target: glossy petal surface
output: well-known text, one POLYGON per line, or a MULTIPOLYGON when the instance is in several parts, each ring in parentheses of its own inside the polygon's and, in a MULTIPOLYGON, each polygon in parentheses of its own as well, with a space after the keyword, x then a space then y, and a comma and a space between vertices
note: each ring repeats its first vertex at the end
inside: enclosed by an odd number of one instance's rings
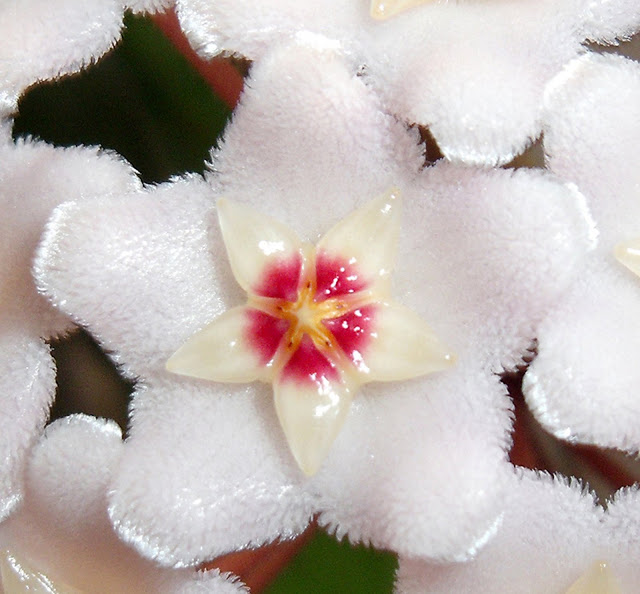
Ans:
POLYGON ((0 555, 0 583, 3 589, 4 594, 21 594, 25 593, 42 594, 80 594, 80 591, 61 584, 54 583, 47 576, 31 567, 19 559, 9 551, 3 551, 0 555))
POLYGON ((388 277, 394 267, 397 251, 397 245, 400 232, 401 208, 400 192, 396 189, 388 191, 351 214, 336 225, 324 235, 317 246, 316 272, 318 277, 318 292, 324 297, 345 295, 363 290, 374 290, 384 296, 387 291, 388 277), (347 262, 341 263, 342 258, 347 262))
POLYGON ((567 590, 566 594, 622 594, 618 586, 615 578, 607 563, 601 562, 596 562, 567 590))
MULTIPOLYGON (((372 339, 368 345, 354 345, 351 350, 351 357, 357 365, 361 360, 366 368, 366 372, 372 381, 389 381, 405 379, 450 368, 455 364, 455 355, 446 348, 423 319, 409 309, 397 304, 385 304, 380 305, 376 314, 372 331, 372 339)), ((350 321, 349 329, 352 334, 357 334, 358 323, 360 318, 356 316, 356 321, 350 321)))
POLYGON ((640 409, 636 396, 640 376, 635 362, 640 353, 637 328, 640 323, 640 279, 615 258, 615 246, 640 236, 640 163, 636 149, 640 133, 640 65, 618 56, 588 55, 572 63, 554 84, 554 90, 548 97, 545 143, 551 169, 577 185, 587 198, 599 230, 598 245, 585 262, 579 280, 556 311, 552 313, 540 331, 537 357, 525 379, 526 395, 530 406, 547 429, 561 437, 636 451, 640 445, 640 409))
POLYGON ((336 369, 314 346, 307 336, 284 368, 274 388, 275 405, 279 420, 296 461, 305 474, 310 476, 315 474, 328 453, 347 416, 353 395, 349 387, 336 369))
POLYGON ((279 332, 277 321, 270 323, 273 318, 262 319, 261 312, 242 306, 227 311, 189 339, 167 362, 167 368, 170 372, 208 380, 228 382, 250 382, 265 376, 263 366, 271 360, 275 351, 273 344, 277 347, 285 332, 279 332), (261 352, 253 349, 251 337, 253 333, 259 333, 262 352, 271 351, 271 357, 267 354, 264 361, 260 356, 261 352), (265 339, 275 336, 267 342, 265 339))
POLYGON ((302 263, 301 244, 296 234, 285 225, 270 217, 242 205, 222 199, 218 201, 218 216, 223 237, 234 276, 244 290, 257 295, 294 301, 296 297, 302 263))

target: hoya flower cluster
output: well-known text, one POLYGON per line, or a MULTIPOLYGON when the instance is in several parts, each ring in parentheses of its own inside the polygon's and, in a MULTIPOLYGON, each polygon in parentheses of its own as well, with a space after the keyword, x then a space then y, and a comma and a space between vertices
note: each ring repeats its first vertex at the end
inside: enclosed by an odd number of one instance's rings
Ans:
POLYGON ((640 503, 635 489, 620 494, 605 512, 576 483, 514 468, 509 461, 513 407, 499 374, 517 369, 537 344, 537 356, 524 377, 525 397, 542 423, 560 437, 637 452, 640 448, 640 409, 634 360, 640 353, 640 263, 640 180, 635 145, 640 136, 640 66, 634 61, 585 49, 586 42, 614 43, 640 30, 640 9, 634 0, 536 0, 262 2, 181 0, 116 3, 109 0, 71 1, 55 7, 41 0, 7 1, 0 8, 0 63, 2 239, 0 243, 0 520, 0 568, 5 592, 236 592, 246 590, 236 576, 198 569, 219 555, 299 535, 315 520, 334 535, 392 550, 401 557, 396 586, 399 592, 580 592, 588 586, 633 593, 640 569, 634 555, 640 536, 640 503), (125 159, 94 147, 57 148, 32 139, 13 141, 10 127, 19 96, 30 84, 89 66, 117 41, 125 9, 150 12, 175 9, 186 36, 206 60, 222 52, 254 60, 241 99, 204 176, 187 174, 157 185, 145 185, 125 159), (69 332, 75 323, 87 329, 135 383, 126 442, 113 423, 77 414, 44 427, 55 390, 55 371, 46 340, 69 332), (543 134, 547 168, 500 168, 543 134), (427 167, 417 125, 430 129, 445 157, 427 167))

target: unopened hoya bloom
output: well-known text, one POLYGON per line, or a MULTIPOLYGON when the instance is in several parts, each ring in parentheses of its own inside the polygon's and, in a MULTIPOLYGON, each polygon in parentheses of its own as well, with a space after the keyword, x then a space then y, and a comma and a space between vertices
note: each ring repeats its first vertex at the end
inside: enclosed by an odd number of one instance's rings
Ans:
POLYGON ((333 51, 300 43, 277 51, 254 66, 244 94, 205 180, 193 175, 99 204, 66 203, 52 215, 35 267, 39 285, 54 302, 89 329, 137 383, 124 453, 111 485, 109 513, 118 533, 145 555, 171 566, 195 564, 223 553, 299 534, 313 517, 335 534, 418 557, 461 560, 473 556, 496 530, 502 506, 503 469, 511 422, 510 403, 498 374, 519 364, 541 319, 570 282, 590 244, 582 197, 571 187, 542 172, 475 169, 444 163, 425 169, 417 136, 384 112, 378 96, 351 72, 333 51), (167 372, 168 365, 196 372, 205 379, 167 372), (318 470, 311 477, 300 471, 291 448, 307 470, 318 470), (439 372, 405 379, 442 366, 439 372))
POLYGON ((0 591, 6 594, 112 594, 151 592, 161 594, 230 594, 248 591, 233 575, 221 575, 218 571, 172 570, 158 567, 142 558, 118 539, 108 519, 106 494, 110 478, 123 452, 120 430, 115 423, 82 415, 74 415, 51 424, 30 453, 25 472, 25 496, 19 509, 0 526, 0 591))
POLYGON ((517 469, 505 505, 503 520, 495 538, 481 551, 475 560, 462 564, 437 565, 401 558, 396 585, 398 594, 472 594, 478 592, 498 592, 506 594, 635 594, 640 582, 640 564, 637 553, 640 536, 640 494, 636 488, 620 490, 605 508, 595 502, 595 496, 576 480, 550 476, 523 469, 517 469))
POLYGON ((366 205, 339 223, 320 240, 316 247, 302 242, 292 230, 274 220, 248 208, 221 199, 217 202, 221 229, 235 278, 248 293, 248 303, 227 312, 193 337, 168 361, 169 371, 212 380, 238 382, 260 379, 274 384, 276 410, 294 457, 308 476, 316 472, 344 421, 357 387, 368 381, 405 379, 448 368, 454 359, 420 317, 390 299, 390 277, 398 241, 400 210, 398 191, 392 191, 366 205))
POLYGON ((4 517, 20 498, 22 469, 25 451, 44 426, 55 390, 55 371, 49 348, 45 340, 68 332, 72 327, 70 320, 52 307, 37 291, 30 271, 37 244, 52 209, 67 199, 80 201, 133 191, 138 188, 139 182, 133 169, 116 156, 104 153, 94 148, 55 148, 44 143, 27 140, 12 141, 9 123, 0 126, 0 204, 2 208, 0 223, 0 518, 4 517))
POLYGON ((636 451, 640 442, 640 402, 638 398, 640 343, 640 279, 638 275, 638 239, 640 235, 640 155, 637 149, 640 138, 640 64, 619 56, 591 54, 572 63, 554 84, 546 103, 545 145, 550 169, 577 185, 588 201, 599 230, 598 248, 589 254, 577 283, 540 329, 537 356, 525 378, 525 394, 530 406, 542 424, 560 438, 636 451))
POLYGON ((539 134, 543 92, 548 81, 571 59, 582 51, 582 42, 591 41, 610 43, 629 36, 640 27, 640 7, 635 0, 351 0, 215 0, 177 0, 176 7, 183 28, 195 48, 206 58, 222 52, 240 54, 259 61, 271 47, 289 42, 293 37, 324 37, 382 97, 386 108, 403 120, 429 126, 446 158, 479 164, 507 163, 539 134))

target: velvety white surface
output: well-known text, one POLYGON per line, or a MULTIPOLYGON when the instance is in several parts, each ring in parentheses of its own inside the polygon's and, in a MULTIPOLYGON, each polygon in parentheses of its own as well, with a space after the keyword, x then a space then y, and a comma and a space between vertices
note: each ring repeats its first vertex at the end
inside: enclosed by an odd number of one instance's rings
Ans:
POLYGON ((172 7, 175 3, 174 0, 129 0, 125 6, 135 12, 144 12, 149 13, 160 12, 172 7))
POLYGON ((23 328, 15 326, 5 321, 0 324, 0 418, 3 426, 0 435, 0 506, 0 519, 4 518, 19 501, 22 482, 21 472, 27 448, 44 425, 55 390, 55 370, 48 346, 38 337, 34 337, 24 332, 23 328))
POLYGON ((0 548, 8 549, 32 568, 45 574, 54 582, 98 594, 119 594, 125 592, 201 593, 210 592, 220 593, 245 592, 245 588, 230 576, 223 576, 216 572, 200 573, 189 570, 173 571, 159 568, 138 556, 118 539, 108 519, 106 494, 110 477, 123 452, 120 431, 115 423, 82 415, 76 415, 57 421, 49 427, 30 455, 26 476, 26 487, 24 501, 16 513, 0 527, 0 548))
POLYGON ((68 318, 57 311, 38 293, 31 275, 31 266, 37 244, 51 210, 66 199, 84 200, 121 194, 137 188, 139 184, 134 171, 119 158, 92 148, 58 149, 44 143, 21 140, 15 143, 11 140, 9 127, 5 124, 0 129, 0 202, 3 212, 0 222, 0 411, 3 421, 0 437, 0 518, 6 513, 19 496, 20 470, 24 449, 45 423, 55 387, 53 365, 48 348, 42 341, 68 331, 71 327, 68 318))
POLYGON ((591 253, 580 273, 579 281, 558 309, 551 314, 539 331, 539 354, 525 377, 525 393, 532 409, 547 428, 560 437, 637 451, 640 447, 640 402, 637 397, 640 384, 640 369, 636 363, 640 354, 640 279, 614 258, 613 249, 618 242, 640 236, 640 160, 638 149, 640 138, 640 65, 620 57, 591 55, 572 63, 556 82, 547 99, 545 139, 549 168, 577 184, 588 200, 600 233, 598 248, 591 253))
POLYGON ((0 36, 2 40, 0 47, 0 110, 10 110, 15 108, 18 96, 30 85, 40 80, 53 78, 76 71, 95 60, 112 47, 119 38, 124 6, 116 0, 66 0, 54 2, 47 0, 4 0, 0 5, 0 36))
POLYGON ((471 0, 456 2, 426 2, 385 21, 370 18, 370 0, 267 0, 257 4, 249 0, 178 0, 176 6, 182 26, 194 47, 204 56, 210 57, 221 52, 238 53, 253 59, 262 59, 272 46, 289 43, 293 37, 321 36, 347 59, 354 71, 359 70, 384 99, 386 108, 403 119, 429 126, 445 155, 450 159, 479 164, 504 163, 523 150, 531 139, 539 135, 542 97, 546 83, 560 70, 564 63, 578 54, 584 40, 614 41, 640 28, 640 14, 634 0, 586 2, 582 0, 471 0))
POLYGON ((640 28, 640 5, 634 0, 575 0, 576 9, 582 14, 580 32, 588 39, 602 43, 613 43, 628 38, 640 28))
POLYGON ((145 554, 169 565, 191 564, 239 547, 298 534, 314 513, 333 532, 412 555, 456 559, 471 556, 491 532, 501 508, 502 473, 510 423, 508 398, 495 373, 518 363, 534 335, 535 326, 573 277, 591 241, 581 195, 542 172, 487 171, 444 163, 422 171, 416 136, 383 112, 375 94, 350 73, 335 53, 301 44, 270 56, 255 67, 207 182, 190 177, 147 190, 134 199, 115 198, 96 205, 68 204, 55 211, 36 266, 38 279, 49 297, 88 326, 139 384, 132 406, 132 424, 122 465, 111 487, 110 514, 120 534, 145 554), (233 279, 217 224, 214 197, 224 195, 283 221, 311 243, 350 211, 392 187, 399 187, 404 197, 400 246, 391 290, 395 299, 416 311, 459 356, 458 366, 427 378, 368 386, 354 399, 353 408, 323 467, 313 479, 305 479, 291 458, 276 420, 270 389, 263 384, 227 385, 174 376, 164 371, 165 360, 199 329, 225 310, 244 302, 246 296, 233 279))
POLYGON ((495 537, 472 562, 464 564, 436 565, 401 558, 396 590, 400 594, 501 592, 505 594, 562 594, 596 562, 607 562, 622 594, 635 594, 640 578, 640 565, 636 556, 640 539, 640 499, 637 489, 621 490, 605 512, 577 482, 567 483, 565 479, 539 475, 531 471, 520 470, 511 489, 502 523, 495 537))

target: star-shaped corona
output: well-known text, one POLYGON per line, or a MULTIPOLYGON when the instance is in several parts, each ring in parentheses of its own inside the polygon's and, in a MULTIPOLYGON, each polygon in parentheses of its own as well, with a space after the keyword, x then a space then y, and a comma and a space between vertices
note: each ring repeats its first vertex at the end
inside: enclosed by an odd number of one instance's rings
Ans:
POLYGON ((356 211, 333 227, 315 246, 302 242, 291 229, 274 219, 223 198, 218 201, 219 220, 233 275, 248 295, 247 304, 227 311, 189 339, 167 362, 167 369, 174 373, 221 382, 247 382, 257 380, 273 383, 276 411, 293 456, 304 473, 311 476, 317 472, 347 416, 354 393, 363 382, 403 380, 441 370, 451 366, 455 359, 418 315, 390 299, 390 278, 400 231, 400 197, 394 189, 356 211))
POLYGON ((409 9, 427 3, 433 2, 433 0, 371 0, 370 13, 372 18, 379 20, 385 20, 409 9))

